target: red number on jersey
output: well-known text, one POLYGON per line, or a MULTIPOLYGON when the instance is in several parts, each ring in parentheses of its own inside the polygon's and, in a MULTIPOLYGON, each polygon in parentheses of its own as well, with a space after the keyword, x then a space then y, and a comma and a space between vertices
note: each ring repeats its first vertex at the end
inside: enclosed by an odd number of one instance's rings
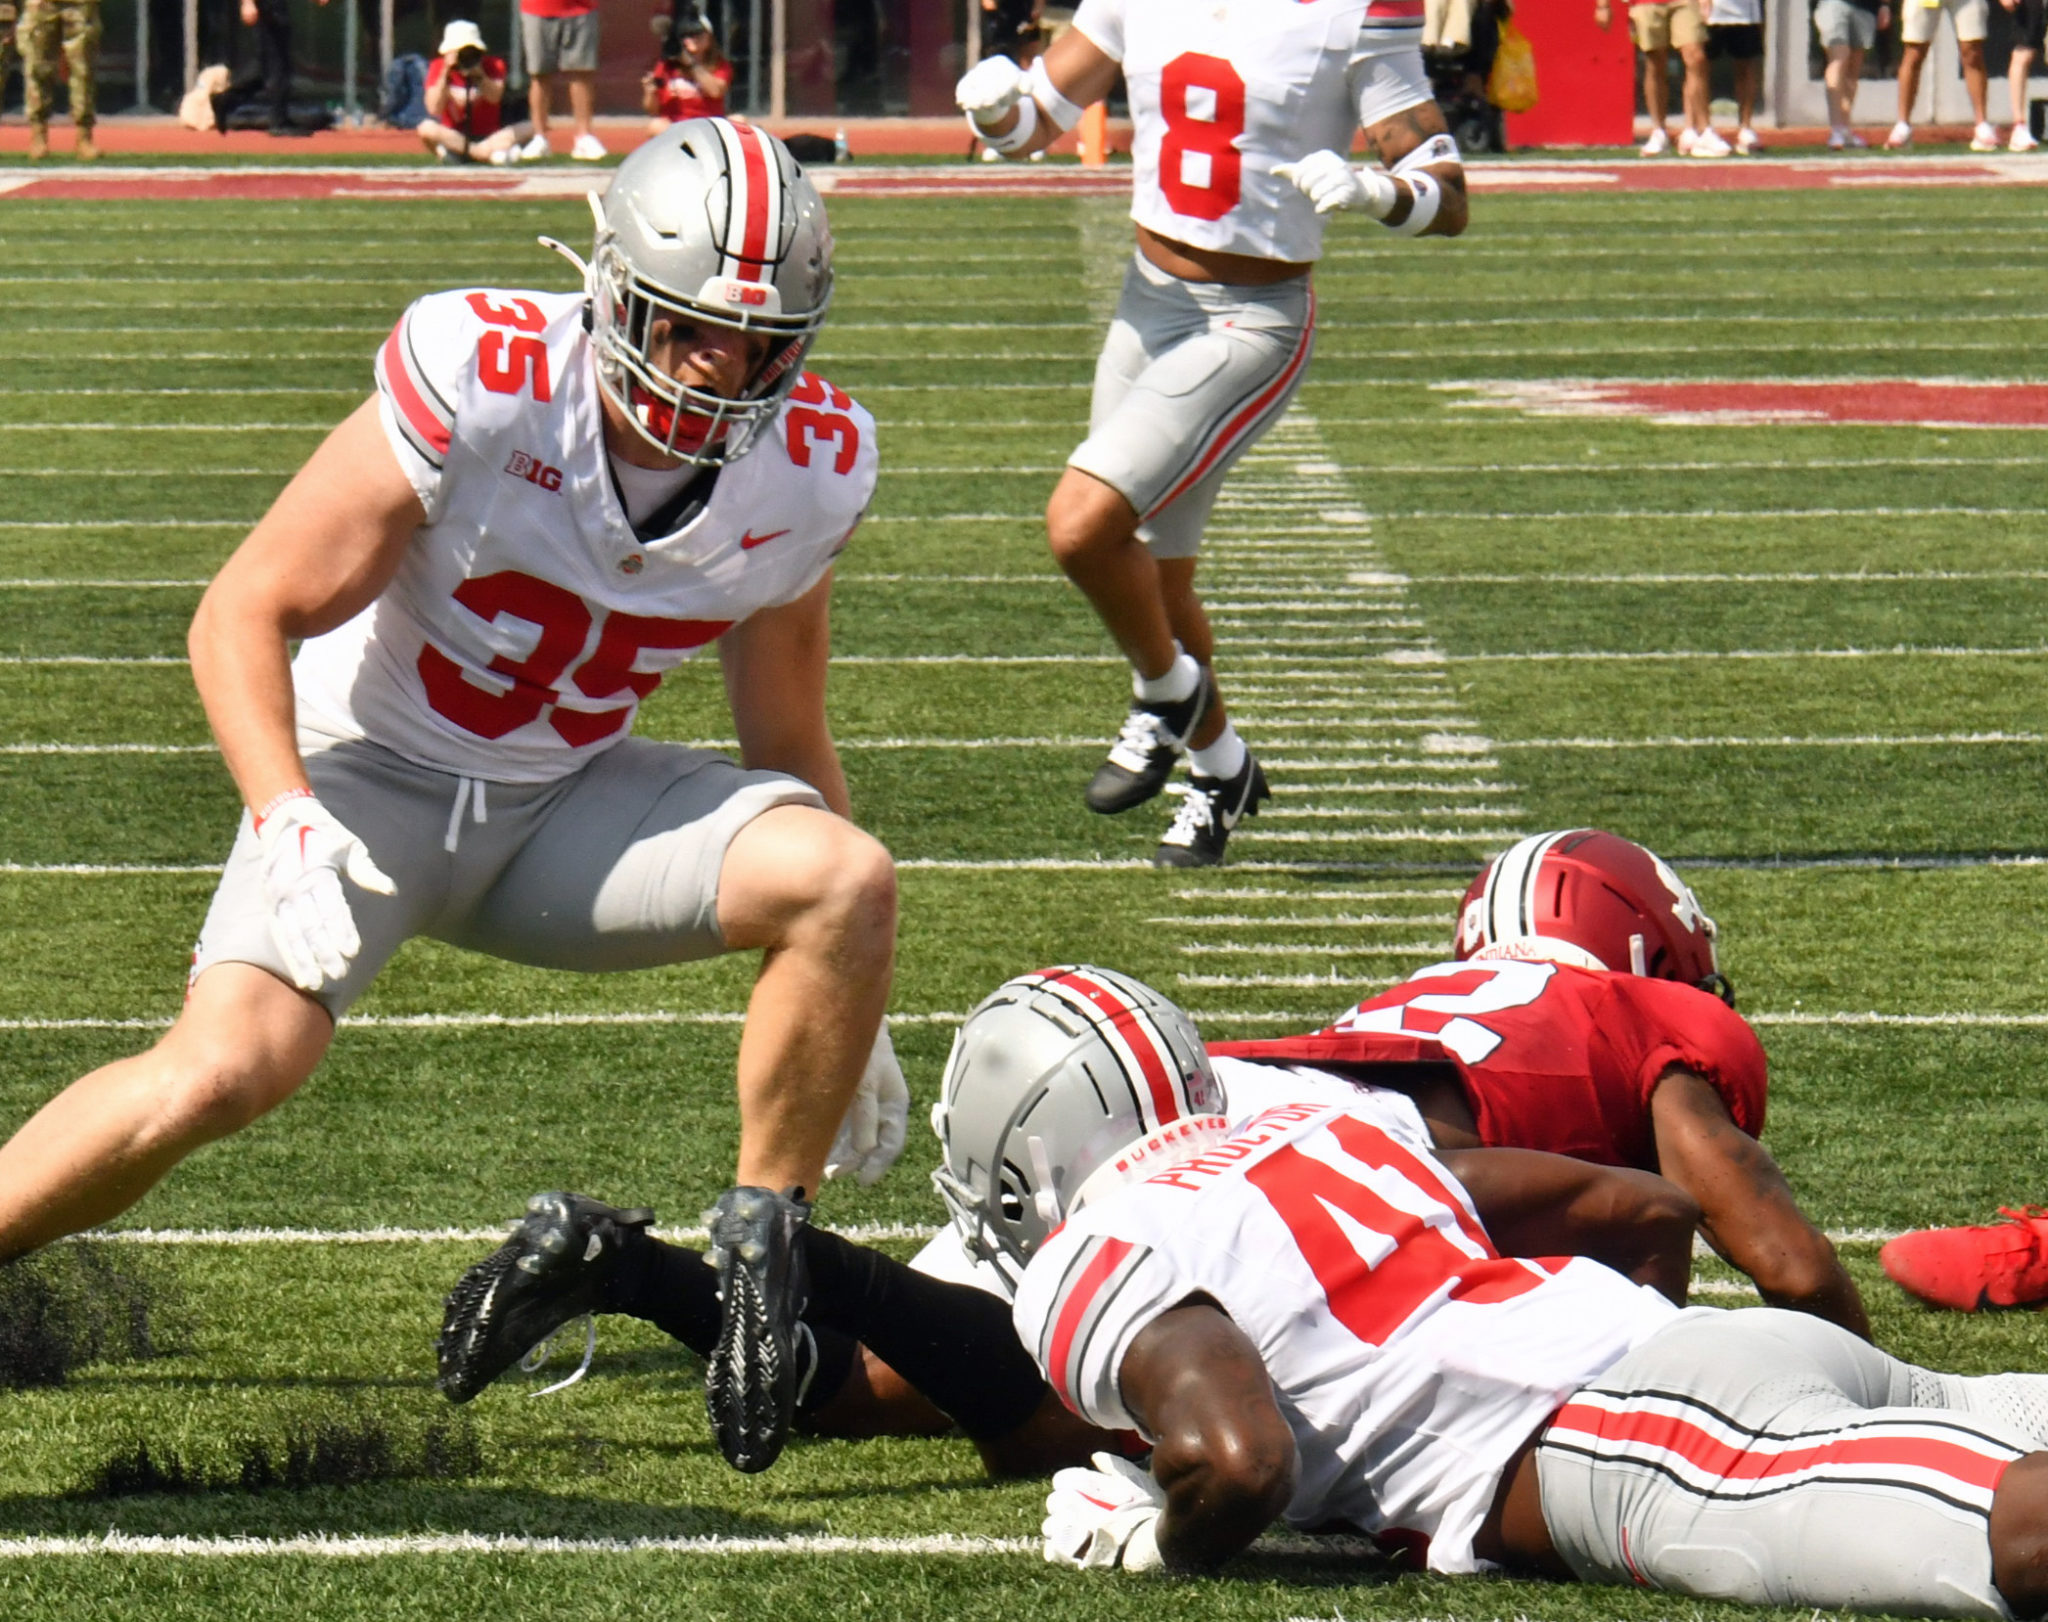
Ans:
POLYGON ((534 625, 540 633, 532 653, 520 661, 498 655, 487 668, 511 680, 504 692, 492 692, 474 684, 455 662, 430 643, 422 648, 417 666, 433 709, 470 733, 489 739, 496 739, 534 720, 558 695, 554 686, 587 639, 592 615, 582 600, 566 589, 518 572, 504 571, 464 581, 453 593, 456 601, 488 623, 507 616, 534 625))
MULTIPOLYGON (((494 740, 534 720, 560 697, 558 685, 588 641, 594 615, 582 599, 561 587, 514 570, 463 581, 454 599, 486 622, 509 616, 535 626, 539 633, 534 650, 523 661, 496 656, 486 668, 509 679, 511 685, 501 693, 476 685, 455 661, 429 643, 416 661, 432 709, 472 734, 494 740)), ((661 674, 632 669, 643 648, 687 650, 716 639, 732 622, 663 619, 618 613, 606 616, 596 646, 571 674, 576 690, 588 697, 608 697, 625 690, 643 699, 661 683, 661 674)), ((597 712, 554 709, 549 724, 571 747, 581 747, 620 730, 632 712, 631 704, 597 712)))
POLYGON ((849 395, 817 374, 804 372, 791 392, 791 399, 797 403, 815 406, 827 406, 838 411, 846 411, 853 404, 849 395))
POLYGON ((1537 1001, 1556 974, 1550 963, 1506 960, 1471 964, 1394 986, 1336 1022, 1338 1029, 1432 1036, 1465 1063, 1478 1064, 1499 1047, 1505 1037, 1474 1017, 1527 1006, 1537 1001))
POLYGON ((1419 1159, 1364 1122, 1339 1116, 1327 1128, 1350 1156, 1366 1165, 1391 1171, 1451 1214, 1463 1246, 1428 1218, 1400 1208, 1331 1165, 1289 1144, 1248 1169, 1245 1174, 1277 1212, 1322 1288, 1333 1316, 1368 1345, 1384 1345, 1429 1301, 1447 1288, 1449 1299, 1484 1304, 1510 1299, 1537 1287, 1546 1275, 1523 1262, 1503 1260, 1443 1181, 1419 1159), (1362 1253, 1337 1217, 1338 1211, 1390 1245, 1375 1260, 1362 1253))
POLYGON ((1219 220, 1240 202, 1243 159, 1234 142, 1245 130, 1246 88, 1234 66, 1224 58, 1188 51, 1166 63, 1161 79, 1161 114, 1168 130, 1159 151, 1159 185, 1174 213, 1205 220, 1219 220), (1205 93, 1194 100, 1213 102, 1205 113, 1197 113, 1191 104, 1190 91, 1205 93), (1191 180, 1190 169, 1204 177, 1191 180))
POLYGON ((525 333, 539 333, 545 330, 546 320, 539 307, 528 299, 514 297, 505 305, 498 305, 481 292, 468 294, 466 301, 477 316, 488 324, 506 327, 525 333))
POLYGON ((515 394, 530 386, 532 398, 541 403, 551 402, 551 385, 546 347, 540 339, 528 335, 508 339, 496 331, 485 334, 478 347, 479 379, 487 390, 503 394, 515 394))
POLYGON ((785 416, 788 455, 798 467, 811 467, 814 448, 827 441, 837 445, 832 470, 841 475, 851 472, 856 463, 859 447, 859 427, 851 417, 800 405, 790 405, 785 416))

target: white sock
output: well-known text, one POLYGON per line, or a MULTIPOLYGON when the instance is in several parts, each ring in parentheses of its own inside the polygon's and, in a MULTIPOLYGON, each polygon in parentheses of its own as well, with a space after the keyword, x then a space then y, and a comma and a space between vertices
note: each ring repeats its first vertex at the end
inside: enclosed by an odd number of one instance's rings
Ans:
POLYGON ((1184 652, 1176 641, 1176 658, 1165 673, 1155 678, 1146 678, 1133 670, 1133 691, 1136 698, 1148 703, 1176 703, 1186 700, 1196 692, 1201 678, 1201 667, 1192 657, 1184 652))
POLYGON ((1233 779, 1243 768, 1248 756, 1247 748, 1230 723, 1226 722, 1222 732, 1207 746, 1189 751, 1188 758, 1194 771, 1206 777, 1221 780, 1233 779))

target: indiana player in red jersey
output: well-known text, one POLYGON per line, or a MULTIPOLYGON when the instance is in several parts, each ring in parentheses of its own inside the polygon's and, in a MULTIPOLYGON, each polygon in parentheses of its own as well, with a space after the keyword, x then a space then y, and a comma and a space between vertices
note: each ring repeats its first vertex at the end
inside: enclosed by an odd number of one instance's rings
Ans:
POLYGON ((1714 924, 1670 866, 1639 845, 1604 831, 1574 828, 1524 839, 1487 866, 1466 893, 1453 940, 1457 961, 1429 968, 1360 1004, 1320 1033, 1277 1041, 1215 1044, 1215 1056, 1325 1068, 1409 1092, 1428 1121, 1438 1147, 1513 1145, 1661 1172, 1700 1202, 1703 1235, 1722 1257, 1751 1276, 1767 1303, 1815 1313, 1867 1337, 1869 1325, 1858 1293, 1827 1237, 1805 1217, 1777 1164, 1761 1143, 1767 1082, 1765 1055, 1718 969, 1714 924))
MULTIPOLYGON (((790 1417, 797 1231, 828 1161, 873 1178, 900 1148, 907 1095, 880 1026, 890 978, 896 890, 888 853, 855 826, 824 708, 832 563, 866 509, 876 479, 873 420, 842 392, 802 368, 830 303, 832 240, 817 193, 778 140, 757 129, 706 118, 654 136, 621 166, 601 206, 593 255, 576 294, 474 289, 426 296, 407 310, 377 358, 377 390, 327 438, 207 589, 190 634, 194 679, 247 811, 199 940, 183 1013, 155 1048, 76 1081, 0 1147, 0 1261, 118 1215, 193 1149, 244 1126, 295 1092, 325 1053, 341 1014, 407 937, 424 934, 523 963, 580 970, 636 968, 755 948, 763 953, 738 1054, 739 1167, 711 1222, 724 1302, 707 1393, 721 1447, 744 1470, 771 1462, 790 1417), (628 736, 638 704, 691 651, 717 646, 741 759, 628 736)), ((570 1242, 560 1215, 522 1230, 539 1256, 570 1242)), ((517 1256, 479 1307, 486 1317, 516 1300, 517 1256)))
POLYGON ((1221 861, 1230 832, 1269 795, 1263 771, 1227 720, 1213 667, 1213 637, 1194 580, 1206 518, 1231 467, 1284 411, 1305 378, 1316 326, 1310 271, 1321 254, 1325 215, 1360 208, 1399 235, 1457 236, 1468 218, 1458 150, 1432 97, 1420 54, 1423 0, 1245 0, 1193 7, 1173 0, 1083 0, 1069 29, 1027 71, 1005 55, 986 58, 959 81, 955 95, 979 139, 1012 158, 1043 150, 1122 78, 1130 94, 1136 246, 1095 376, 1089 437, 1074 451, 1046 509, 1049 546, 1132 665, 1133 701, 1116 741, 1085 791, 1091 810, 1119 814, 1159 795, 1182 753, 1190 755, 1191 786, 1154 857, 1159 866, 1200 866, 1221 861), (1345 158, 1359 129, 1380 165, 1356 169, 1345 158))
MULTIPOLYGON (((1583 1255, 1515 1255, 1499 1242, 1485 1201, 1376 1097, 1282 1103, 1156 1154, 1093 1104, 1094 1078, 1064 1070, 1041 1098, 996 1067, 970 1080, 990 1093, 977 1112, 1010 1113, 1037 1144, 1021 1174, 1012 1155, 979 1164, 968 1193, 984 1211, 1001 1211, 1007 1190, 1060 1224, 1048 1234, 997 1219, 988 1232, 1021 1273, 1014 1324, 1053 1388, 1081 1418, 1152 1444, 1146 1466, 1107 1451, 1055 1475, 1042 1529, 1048 1561, 1101 1570, 1213 1571, 1279 1519, 1299 1528, 1351 1524, 1441 1575, 1508 1570, 1757 1604, 1988 1619, 2048 1612, 2048 1376, 1958 1376, 1899 1362, 1835 1324, 1779 1309, 1683 1309, 1583 1255)), ((1629 1172, 1581 1166, 1630 1196, 1629 1172)), ((1515 1151, 1470 1150, 1466 1164, 1515 1151)), ((1563 1161, 1523 1154, 1532 1171, 1563 1161)))

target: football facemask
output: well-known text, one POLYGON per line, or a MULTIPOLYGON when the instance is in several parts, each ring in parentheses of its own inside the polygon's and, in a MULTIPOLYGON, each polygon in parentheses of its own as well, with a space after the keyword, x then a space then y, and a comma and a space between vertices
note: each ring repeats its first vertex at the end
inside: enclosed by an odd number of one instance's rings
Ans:
POLYGON ((1631 841, 1599 830, 1575 828, 1524 839, 1490 863, 1474 881, 1462 902, 1453 948, 1456 959, 1536 959, 1678 981, 1705 990, 1733 1006, 1732 987, 1717 967, 1717 929, 1688 886, 1658 856, 1631 841))
POLYGON ((1171 1002, 1134 979, 1090 966, 1063 966, 1009 980, 970 1014, 957 1035, 932 1118, 944 1155, 932 1177, 968 1253, 990 1263, 1011 1290, 1040 1242, 1083 1202, 1139 1173, 1195 1152, 1224 1133, 1223 1095, 1194 1024, 1171 1002))

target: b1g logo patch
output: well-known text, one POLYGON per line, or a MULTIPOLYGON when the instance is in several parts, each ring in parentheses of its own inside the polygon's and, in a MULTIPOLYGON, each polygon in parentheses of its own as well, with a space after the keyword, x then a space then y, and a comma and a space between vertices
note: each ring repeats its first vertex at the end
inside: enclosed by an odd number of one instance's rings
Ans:
POLYGON ((542 460, 523 451, 514 451, 504 470, 508 474, 520 477, 546 491, 560 492, 563 476, 561 469, 544 464, 542 460))

